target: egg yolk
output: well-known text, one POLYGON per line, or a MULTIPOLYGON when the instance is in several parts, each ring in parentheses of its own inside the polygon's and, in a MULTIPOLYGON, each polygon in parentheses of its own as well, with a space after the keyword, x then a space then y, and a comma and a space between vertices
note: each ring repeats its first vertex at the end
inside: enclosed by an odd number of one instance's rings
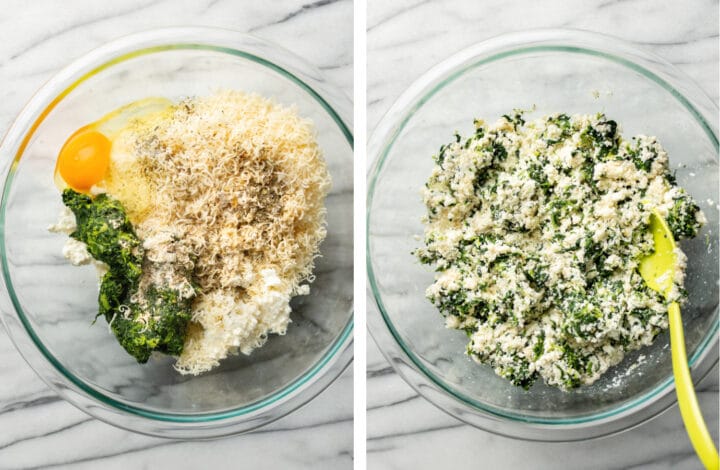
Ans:
POLYGON ((80 191, 86 191, 104 178, 110 164, 110 152, 112 144, 106 136, 99 132, 91 129, 83 128, 74 133, 64 144, 58 156, 56 170, 67 184, 74 189, 80 191))

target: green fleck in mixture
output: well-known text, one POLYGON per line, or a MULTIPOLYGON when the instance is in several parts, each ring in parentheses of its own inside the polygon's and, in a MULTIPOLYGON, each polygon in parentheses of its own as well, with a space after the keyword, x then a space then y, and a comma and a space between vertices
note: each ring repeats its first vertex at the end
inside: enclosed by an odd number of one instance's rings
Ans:
MULTIPOLYGON (((528 388, 540 377, 548 384, 566 390, 593 383, 610 367, 620 362, 626 352, 651 344, 656 335, 667 327, 667 300, 646 286, 638 271, 639 259, 653 252, 653 240, 647 229, 653 207, 666 219, 676 239, 695 237, 706 218, 685 190, 677 186, 668 165, 668 156, 655 137, 640 135, 625 141, 616 123, 602 115, 554 114, 526 123, 520 111, 489 125, 477 119, 474 134, 442 146, 434 159, 436 164, 422 192, 427 210, 424 246, 414 253, 422 263, 435 265, 438 275, 425 294, 445 317, 446 327, 464 330, 469 337, 468 354, 514 384, 528 388)), ((670 300, 682 300, 686 257, 680 251, 674 291, 670 300)))

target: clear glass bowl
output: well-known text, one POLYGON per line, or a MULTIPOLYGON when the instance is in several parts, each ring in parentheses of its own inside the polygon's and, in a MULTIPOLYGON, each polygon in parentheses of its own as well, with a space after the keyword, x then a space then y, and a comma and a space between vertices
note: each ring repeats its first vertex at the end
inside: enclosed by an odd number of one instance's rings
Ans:
POLYGON ((0 169, 4 178, 0 215, 0 249, 2 261, 2 319, 15 345, 34 370, 65 399, 99 419, 138 432, 173 438, 206 438, 248 431, 282 417, 315 397, 337 377, 352 360, 353 239, 352 235, 353 179, 352 106, 347 97, 301 58, 265 41, 230 31, 199 28, 155 30, 114 41, 82 57, 55 76, 35 95, 8 132, 0 150, 0 169), (66 237, 48 233, 47 226, 55 221, 63 203, 53 181, 54 162, 62 143, 74 130, 125 104, 152 95, 173 99, 210 93, 220 87, 259 93, 286 105, 295 105, 301 115, 314 121, 333 182, 327 201, 329 233, 321 248, 310 295, 292 299, 292 322, 285 336, 271 335, 266 345, 250 355, 226 359, 219 368, 198 377, 183 377, 172 369, 172 358, 153 359, 146 365, 138 365, 115 341, 103 320, 90 325, 97 311, 97 278, 92 266, 74 267, 62 258, 61 249, 66 237))
POLYGON ((566 393, 537 382, 528 392, 495 375, 489 366, 478 366, 465 353, 466 336, 462 331, 446 330, 438 310, 425 299, 424 291, 432 282, 434 271, 416 261, 410 252, 421 244, 415 237, 424 233, 420 217, 426 212, 419 193, 433 166, 431 155, 456 132, 471 134, 473 117, 493 121, 516 108, 536 108, 535 117, 552 112, 591 113, 602 111, 620 124, 626 137, 641 133, 657 136, 668 152, 679 182, 702 205, 709 222, 696 239, 681 244, 689 258, 686 284, 690 300, 682 309, 688 353, 695 381, 704 376, 717 361, 718 319, 718 197, 718 107, 690 80, 665 61, 614 38, 577 31, 541 30, 498 37, 461 51, 425 74, 404 93, 378 125, 369 145, 370 158, 376 158, 369 177, 367 208, 367 265, 370 287, 379 313, 368 317, 371 334, 395 370, 427 400, 467 423, 492 432, 518 438, 553 441, 581 440, 625 430, 653 417, 674 403, 675 397, 667 333, 659 336, 652 346, 630 354, 593 385, 566 393), (642 355, 646 358, 633 370, 628 368, 642 355))

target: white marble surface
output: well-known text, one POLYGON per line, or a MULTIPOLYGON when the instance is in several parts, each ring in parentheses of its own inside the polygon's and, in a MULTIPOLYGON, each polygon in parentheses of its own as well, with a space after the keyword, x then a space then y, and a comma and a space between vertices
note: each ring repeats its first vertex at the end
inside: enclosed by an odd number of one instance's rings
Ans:
MULTIPOLYGON (((39 468, 107 469, 214 468, 286 468, 339 469, 352 467, 352 367, 315 400, 298 411, 254 433, 210 442, 180 442, 147 437, 118 429, 91 418, 56 396, 24 362, 0 326, 0 469, 39 468)), ((126 34, 158 27, 194 25, 223 27, 248 32, 282 45, 318 66, 330 80, 352 97, 352 2, 348 0, 287 0, 267 2, 224 0, 125 0, 117 2, 100 2, 92 0, 53 1, 0 0, 0 132, 4 133, 20 110, 38 88, 60 68, 100 44, 126 34)))
MULTIPOLYGON (((688 74, 714 99, 718 100, 718 2, 714 0, 687 2, 644 0, 621 0, 571 2, 555 0, 541 2, 492 0, 476 2, 403 0, 391 2, 371 0, 368 7, 368 127, 371 131, 396 98, 418 77, 449 54, 483 39, 514 30, 543 27, 571 27, 603 32, 631 40, 671 61, 688 74)), ((503 469, 701 469, 687 439, 677 407, 633 430, 605 439, 569 444, 551 444, 519 441, 493 435, 468 426, 447 415, 417 395, 392 369, 373 342, 369 340, 367 394, 368 468, 373 470, 390 469, 474 468, 503 469)), ((717 443, 718 434, 718 367, 700 386, 699 401, 717 443)), ((368 310, 375 304, 368 298, 368 310)))

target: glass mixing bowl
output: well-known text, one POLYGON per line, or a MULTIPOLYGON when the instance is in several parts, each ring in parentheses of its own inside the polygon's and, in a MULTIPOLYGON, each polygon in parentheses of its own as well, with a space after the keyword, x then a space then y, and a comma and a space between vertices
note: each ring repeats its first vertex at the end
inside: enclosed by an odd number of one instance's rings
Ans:
POLYGON ((314 68, 291 53, 259 39, 226 30, 185 28, 153 31, 120 39, 89 53, 56 75, 35 95, 8 132, 0 150, 0 167, 4 182, 0 212, 0 250, 2 261, 2 319, 15 345, 34 370, 65 399, 99 419, 138 432, 173 438, 206 438, 248 431, 283 416, 320 394, 352 360, 353 238, 352 233, 353 179, 352 109, 350 101, 314 68), (63 203, 53 181, 54 162, 63 142, 76 129, 129 102, 154 95, 173 99, 210 93, 220 87, 259 93, 285 105, 296 105, 299 114, 312 120, 334 184, 327 198, 328 235, 321 246, 310 295, 292 299, 292 321, 285 336, 271 335, 265 346, 248 355, 226 359, 219 368, 198 377, 182 376, 172 369, 173 358, 165 357, 140 365, 122 349, 109 332, 104 320, 90 325, 97 311, 97 276, 92 266, 72 267, 60 254, 66 237, 47 232, 48 225, 55 222, 63 203))
POLYGON ((431 156, 458 131, 468 136, 473 130, 473 117, 492 122, 515 108, 536 108, 531 117, 554 112, 591 113, 602 111, 620 124, 626 137, 642 133, 657 136, 668 152, 678 180, 701 205, 709 221, 697 238, 681 244, 689 258, 686 285, 690 297, 682 309, 688 353, 694 380, 702 378, 717 361, 718 317, 718 142, 717 105, 669 63, 614 38, 577 31, 540 30, 497 37, 459 52, 421 77, 396 102, 377 127, 369 144, 370 158, 376 158, 370 173, 367 206, 367 265, 370 287, 379 313, 368 316, 371 334, 395 370, 428 401, 473 426, 512 437, 551 441, 578 440, 610 434, 636 425, 670 407, 675 400, 668 335, 659 335, 653 345, 627 355, 625 360, 592 385, 567 393, 537 382, 528 392, 495 375, 491 367, 478 365, 465 354, 466 336, 462 331, 446 329, 438 310, 425 298, 424 291, 433 281, 433 269, 420 264, 410 253, 422 243, 415 237, 423 233, 421 217, 426 211, 419 194, 433 166, 431 156))

